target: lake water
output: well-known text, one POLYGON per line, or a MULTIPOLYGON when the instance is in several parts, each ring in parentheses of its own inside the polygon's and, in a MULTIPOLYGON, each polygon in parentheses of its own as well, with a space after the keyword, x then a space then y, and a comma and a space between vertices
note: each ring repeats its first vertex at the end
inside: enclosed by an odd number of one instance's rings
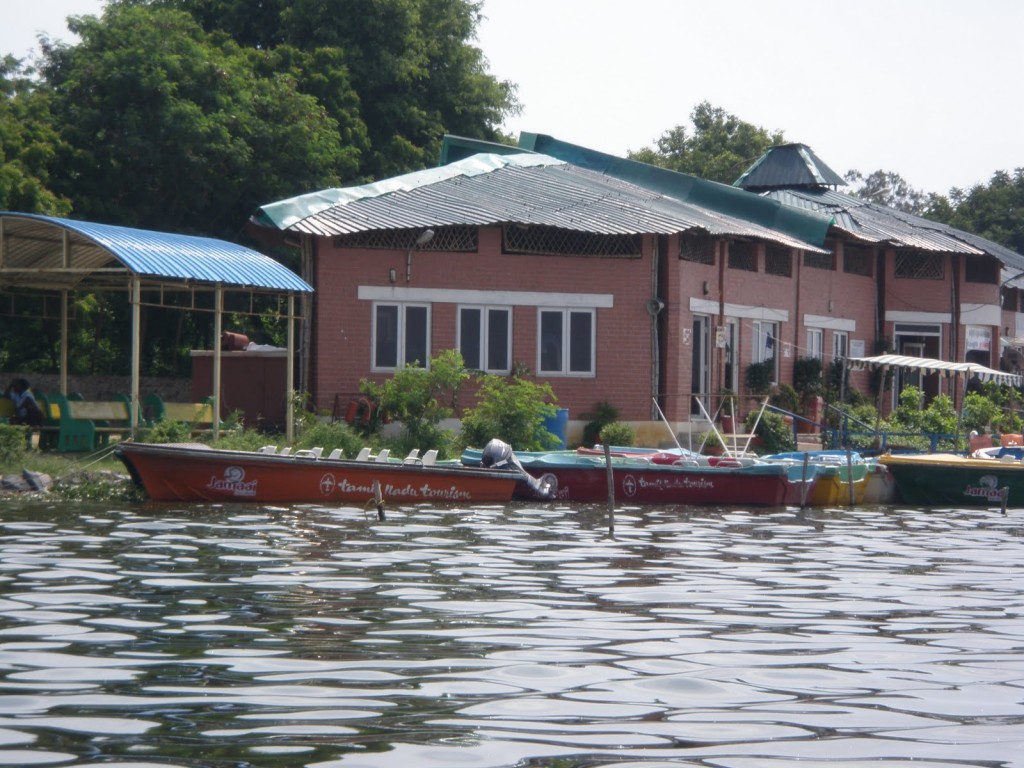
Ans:
POLYGON ((360 508, 221 506, 98 506, 6 500, 0 504, 0 765, 19 766, 422 768, 714 767, 841 766, 845 768, 1024 766, 1024 511, 869 508, 818 510, 618 509, 612 537, 604 507, 510 505, 476 509, 392 508, 384 522, 360 508))

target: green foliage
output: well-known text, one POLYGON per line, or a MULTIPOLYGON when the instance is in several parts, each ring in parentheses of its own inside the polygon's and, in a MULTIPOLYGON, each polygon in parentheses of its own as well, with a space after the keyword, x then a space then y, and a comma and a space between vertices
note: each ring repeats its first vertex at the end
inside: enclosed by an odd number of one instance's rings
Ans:
POLYGON ((583 414, 582 418, 588 420, 583 429, 583 443, 587 446, 593 446, 602 440, 601 433, 603 427, 616 421, 618 417, 618 410, 609 401, 600 401, 594 407, 593 412, 583 414))
POLYGON ((465 446, 484 446, 491 438, 498 438, 520 451, 553 449, 560 444, 559 439, 544 427, 544 421, 556 415, 554 391, 547 382, 540 383, 518 376, 507 378, 487 374, 477 377, 480 385, 475 406, 466 410, 462 420, 461 443, 465 446))
POLYGON ((344 422, 331 422, 318 419, 312 424, 305 427, 295 445, 298 449, 310 449, 316 447, 324 448, 324 455, 329 454, 334 448, 341 448, 345 457, 352 458, 356 456, 365 443, 363 438, 344 422))
POLYGON ((931 198, 929 194, 911 187, 909 183, 898 174, 890 171, 878 170, 866 176, 854 169, 844 175, 845 180, 851 183, 851 193, 857 197, 879 205, 917 215, 923 215, 928 208, 931 198))
POLYGON ((628 424, 616 421, 604 425, 600 431, 599 436, 600 440, 603 445, 614 446, 630 446, 634 444, 635 434, 633 428, 628 424))
POLYGON ((359 389, 377 403, 379 411, 390 418, 401 422, 403 431, 403 444, 423 450, 431 448, 445 448, 445 435, 438 423, 453 415, 460 387, 470 377, 464 367, 461 353, 453 349, 443 351, 431 359, 429 369, 413 365, 403 366, 389 379, 380 384, 364 378, 359 389))
POLYGON ((759 453, 766 454, 794 451, 796 446, 791 426, 787 424, 783 416, 765 409, 759 421, 757 411, 749 413, 745 422, 745 428, 748 433, 752 433, 760 438, 759 453))
POLYGON ((973 430, 984 432, 1001 420, 1002 411, 999 405, 984 395, 972 392, 965 395, 961 416, 961 428, 968 431, 973 430))
POLYGON ((775 366, 774 360, 770 359, 759 363, 752 363, 747 366, 745 373, 745 384, 748 392, 754 394, 765 393, 769 392, 772 386, 772 381, 774 376, 775 366))
POLYGON ((793 369, 793 387, 803 401, 811 397, 820 395, 823 389, 822 362, 820 358, 809 356, 795 358, 793 369))
POLYGON ((1024 166, 1011 172, 1001 171, 994 173, 987 185, 979 184, 966 191, 958 189, 951 189, 949 199, 939 198, 929 211, 929 217, 955 227, 979 234, 1019 253, 1024 252, 1024 166))
POLYGON ((155 424, 145 432, 145 441, 153 443, 182 443, 191 441, 191 426, 185 423, 168 420, 163 420, 155 424))
POLYGON ((24 426, 0 423, 0 466, 9 466, 19 464, 27 455, 27 449, 26 430, 24 426))
POLYGON ((796 391, 793 387, 784 383, 780 383, 775 389, 770 399, 770 404, 794 414, 799 413, 801 401, 796 391))
POLYGON ((630 158, 702 178, 728 184, 735 182, 750 165, 772 146, 783 144, 785 140, 782 132, 773 132, 746 122, 705 101, 695 107, 690 116, 693 127, 691 134, 685 126, 677 126, 665 132, 657 141, 656 147, 627 153, 630 158))

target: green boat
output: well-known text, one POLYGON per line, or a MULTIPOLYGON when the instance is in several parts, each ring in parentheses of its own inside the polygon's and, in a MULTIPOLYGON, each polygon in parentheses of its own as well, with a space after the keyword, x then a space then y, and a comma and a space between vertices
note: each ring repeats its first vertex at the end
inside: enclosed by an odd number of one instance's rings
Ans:
POLYGON ((980 458, 944 453, 929 454, 883 455, 878 461, 888 468, 895 482, 897 499, 912 506, 994 507, 1007 506, 1024 507, 1024 463, 1011 454, 998 458, 980 458))

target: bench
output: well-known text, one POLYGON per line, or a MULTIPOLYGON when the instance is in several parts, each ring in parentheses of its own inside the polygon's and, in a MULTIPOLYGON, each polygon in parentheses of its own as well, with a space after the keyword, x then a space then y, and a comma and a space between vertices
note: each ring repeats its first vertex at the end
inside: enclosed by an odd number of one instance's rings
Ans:
POLYGON ((126 395, 111 401, 89 401, 59 394, 47 394, 45 398, 44 423, 41 429, 40 446, 63 452, 91 451, 99 447, 108 445, 112 435, 125 436, 131 434, 130 401, 126 395))
POLYGON ((213 403, 208 399, 200 403, 178 402, 166 402, 158 394, 151 394, 144 398, 144 410, 152 424, 163 421, 180 422, 190 425, 191 434, 196 435, 212 431, 214 419, 213 403))

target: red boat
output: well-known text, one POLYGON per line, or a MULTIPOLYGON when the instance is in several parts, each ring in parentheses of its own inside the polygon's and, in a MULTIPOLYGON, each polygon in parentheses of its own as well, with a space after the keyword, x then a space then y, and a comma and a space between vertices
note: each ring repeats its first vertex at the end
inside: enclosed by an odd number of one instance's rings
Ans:
MULTIPOLYGON (((777 506, 800 503, 803 484, 797 470, 780 464, 719 461, 714 467, 708 463, 685 463, 677 454, 670 464, 670 454, 659 454, 663 463, 652 461, 649 455, 620 455, 611 456, 615 501, 629 504, 671 504, 733 506, 777 506)), ((534 485, 542 486, 548 498, 574 502, 606 502, 609 494, 605 457, 570 451, 544 453, 518 452, 513 454, 499 443, 506 451, 493 466, 501 466, 501 458, 523 469, 528 477, 537 478, 533 485, 523 481, 516 490, 516 498, 526 499, 537 498, 534 485)), ((484 449, 466 449, 460 460, 468 466, 487 465, 486 457, 491 448, 490 444, 484 449)), ((806 484, 813 483, 813 476, 806 484)))
POLYGON ((363 504, 376 499, 375 480, 379 483, 382 502, 451 504, 502 503, 509 501, 522 475, 514 470, 473 468, 452 464, 427 463, 411 458, 405 461, 363 460, 321 457, 318 450, 299 451, 293 454, 215 449, 202 444, 151 444, 126 441, 118 445, 115 452, 136 482, 155 501, 289 503, 332 503, 351 502, 363 504))

